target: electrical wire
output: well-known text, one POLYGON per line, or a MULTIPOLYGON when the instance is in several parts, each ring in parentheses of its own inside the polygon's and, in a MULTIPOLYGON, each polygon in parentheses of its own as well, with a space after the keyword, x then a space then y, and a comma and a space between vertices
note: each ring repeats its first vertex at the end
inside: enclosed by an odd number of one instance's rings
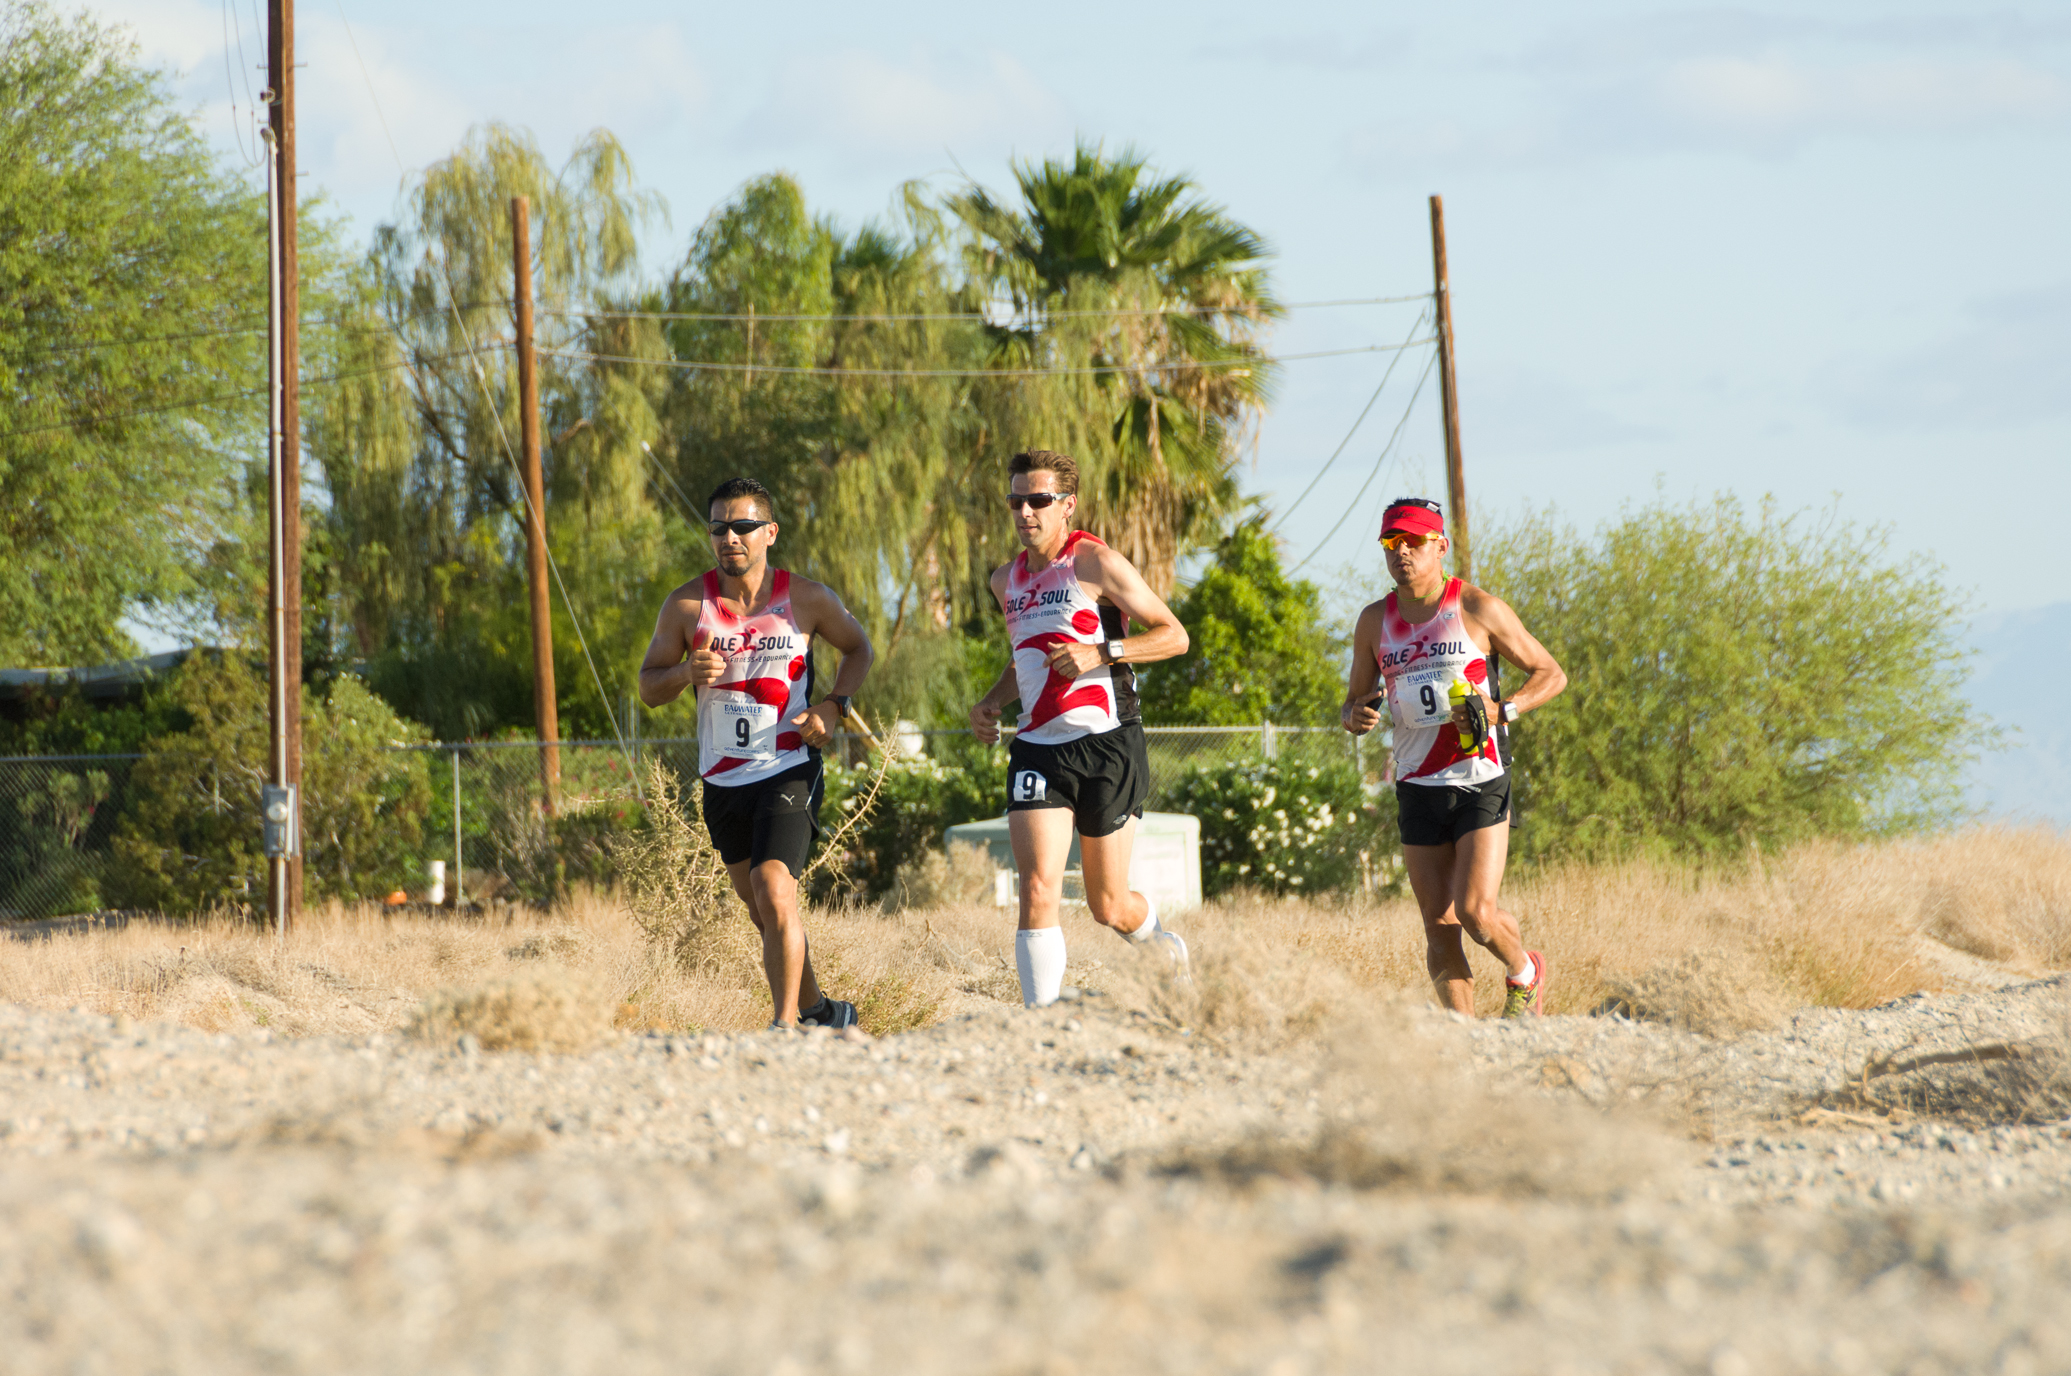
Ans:
MULTIPOLYGON (((571 597, 550 546, 542 539, 542 548, 580 646, 625 762, 636 796, 644 803, 644 792, 637 766, 583 631, 580 614, 571 597)), ((524 475, 478 356, 473 358, 475 376, 489 408, 505 457, 514 473, 528 516, 544 534, 546 513, 535 509, 524 475)), ((343 0, 336 0, 337 8, 369 96, 400 173, 408 175, 343 7, 343 0)), ((436 260, 447 287, 453 321, 473 355, 474 341, 458 303, 451 275, 443 256, 436 260)))
POLYGON ((1285 355, 1245 357, 1223 360, 1182 360, 1143 365, 1112 365, 1058 368, 898 369, 834 368, 647 358, 539 348, 540 355, 594 362, 641 365, 693 371, 752 372, 802 376, 920 378, 1000 378, 1098 375, 1121 373, 1255 368, 1279 363, 1371 353, 1392 352, 1435 341, 1435 335, 1394 346, 1368 346, 1285 355))
MULTIPOLYGON (((83 427, 90 425, 190 409, 200 409, 236 400, 265 395, 268 389, 260 387, 159 405, 0 432, 0 439, 83 427)), ((298 386, 304 389, 435 363, 471 357, 469 353, 459 352, 421 359, 406 359, 369 368, 302 379, 298 386)), ((493 348, 511 348, 511 342, 498 340, 491 343, 493 348)))
MULTIPOLYGON (((1269 534, 1278 529, 1313 491, 1347 447, 1382 394, 1404 354, 1404 350, 1398 350, 1390 360, 1381 380, 1344 437, 1312 480, 1267 529, 1269 534)), ((1420 314, 1410 331, 1412 337, 1428 318, 1428 312, 1420 314)))
POLYGON ((1361 501, 1394 449, 1437 362, 1437 354, 1434 350, 1401 417, 1362 486, 1346 505, 1338 520, 1301 560, 1287 571, 1290 575, 1308 563, 1327 545, 1361 501))
MULTIPOLYGON (((31 351, 12 352, 0 350, 0 356, 19 360, 53 356, 69 353, 193 339, 242 336, 266 333, 269 326, 263 324, 184 332, 167 335, 79 342, 31 351)), ((391 324, 361 324, 354 321, 309 317, 300 322, 303 329, 335 329, 344 333, 369 334, 388 334, 396 332, 391 324)), ((444 307, 409 312, 400 318, 407 320, 428 314, 443 314, 444 307)), ((486 303, 472 303, 463 309, 471 309, 508 304, 493 301, 486 303)))
MULTIPOLYGON (((703 312, 626 312, 540 308, 539 313, 566 318, 667 320, 694 320, 769 323, 890 323, 947 320, 972 320, 990 322, 994 318, 982 312, 954 312, 878 314, 766 314, 703 312)), ((1147 317, 1169 315, 1238 315, 1239 309, 1184 305, 1179 306, 1109 310, 1093 309, 1042 310, 1030 313, 1045 319, 1089 317, 1147 317)), ((1434 293, 1427 292, 1406 296, 1328 300, 1285 304, 1279 308, 1285 311, 1339 307, 1383 305, 1428 300, 1434 293)))

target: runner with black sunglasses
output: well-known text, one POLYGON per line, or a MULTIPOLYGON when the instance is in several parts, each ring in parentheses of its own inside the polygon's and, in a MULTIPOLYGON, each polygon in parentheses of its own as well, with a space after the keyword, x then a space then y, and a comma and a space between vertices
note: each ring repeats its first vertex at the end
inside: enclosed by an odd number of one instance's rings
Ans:
POLYGON ((639 676, 641 701, 657 708, 696 688, 703 818, 714 845, 762 937, 764 968, 773 995, 773 1027, 855 1024, 855 1006, 824 995, 813 972, 798 906, 797 880, 806 867, 824 791, 821 756, 874 660, 866 632, 831 589, 767 564, 779 530, 770 493, 753 479, 735 478, 711 493, 709 531, 717 568, 675 589, 665 601, 639 676), (819 635, 843 655, 830 695, 813 706, 811 640, 819 635))
POLYGON ((1169 659, 1188 649, 1187 632, 1127 559, 1085 531, 1073 530, 1079 476, 1074 459, 1052 451, 1034 450, 1013 456, 1007 500, 1024 551, 990 578, 1005 615, 1012 659, 968 717, 980 741, 998 742, 1000 714, 1018 696, 1022 711, 1009 754, 1008 826, 1020 882, 1016 963, 1026 1007, 1044 1006, 1059 998, 1067 959, 1059 913, 1063 874, 1074 831, 1078 836, 1087 905, 1096 921, 1135 943, 1159 942, 1183 968, 1185 942, 1160 926, 1154 903, 1127 884, 1134 835, 1149 789, 1149 765, 1131 665, 1169 659), (1131 619, 1148 629, 1126 635, 1131 619))
POLYGON ((1380 722, 1384 706, 1392 723, 1392 763, 1405 865, 1427 934, 1427 968, 1442 1006, 1473 1016, 1473 974, 1461 941, 1462 931, 1505 963, 1505 1017, 1543 1013, 1548 971, 1542 954, 1525 949, 1517 920, 1497 902, 1509 842, 1510 780, 1492 729, 1548 702, 1566 687, 1566 673, 1502 600, 1443 571, 1448 546, 1442 509, 1434 501, 1402 497, 1385 509, 1381 537, 1395 591, 1363 609, 1358 620, 1342 724, 1353 735, 1364 735, 1380 722), (1525 682, 1501 703, 1489 696, 1491 651, 1525 671, 1525 682))

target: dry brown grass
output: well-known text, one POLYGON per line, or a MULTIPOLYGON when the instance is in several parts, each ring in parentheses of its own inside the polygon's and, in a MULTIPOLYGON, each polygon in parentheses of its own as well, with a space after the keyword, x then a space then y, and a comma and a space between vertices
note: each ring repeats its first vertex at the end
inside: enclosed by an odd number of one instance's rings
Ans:
POLYGON ((473 1036, 480 1050, 579 1053, 593 1050, 613 1032, 612 1010, 591 983, 563 967, 550 965, 518 972, 484 983, 434 992, 412 1015, 404 1030, 411 1036, 438 1045, 452 1044, 462 1036, 473 1036))
MULTIPOLYGON (((1554 970, 1550 1012, 1586 1013, 1619 996, 1641 1013, 1719 1035, 1804 1003, 1863 1007, 1942 982, 1927 936, 2026 973, 2071 965, 2071 843, 2057 832, 1981 829, 1926 842, 1856 847, 1816 845, 1709 874, 1667 864, 1543 870, 1517 879, 1504 896, 1554 970)), ((708 871, 632 897, 578 893, 549 913, 510 908, 484 920, 336 905, 310 912, 284 948, 261 930, 230 918, 0 943, 0 1000, 42 1007, 74 1007, 220 1030, 264 1026, 292 1036, 400 1030, 429 996, 552 969, 578 977, 626 1031, 760 1028, 769 1012, 754 934, 737 899, 712 889, 708 871)), ((1391 990, 1426 997, 1420 924, 1409 901, 1249 899, 1229 900, 1175 919, 1195 946, 1195 983, 1175 986, 1080 913, 1067 917, 1072 983, 1106 992, 1154 1017, 1213 1038, 1261 1044, 1304 1039, 1350 1002, 1391 990)), ((970 902, 888 912, 873 904, 815 909, 807 919, 815 964, 830 990, 859 1004, 867 1030, 883 1033, 923 1025, 985 1002, 1018 1002, 1010 911, 970 902)), ((1485 1013, 1499 996, 1492 959, 1476 950, 1485 1013)))

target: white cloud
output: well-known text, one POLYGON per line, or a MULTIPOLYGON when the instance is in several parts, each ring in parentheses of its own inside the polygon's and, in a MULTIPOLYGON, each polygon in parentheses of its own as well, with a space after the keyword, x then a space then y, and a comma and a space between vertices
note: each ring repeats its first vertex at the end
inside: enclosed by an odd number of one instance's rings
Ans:
POLYGON ((971 63, 918 52, 900 62, 870 51, 852 51, 793 60, 778 70, 770 97, 739 129, 740 143, 753 150, 804 145, 868 161, 909 163, 917 154, 999 152, 1015 146, 1044 146, 1072 136, 1071 123, 1060 101, 1018 60, 997 52, 971 63))
POLYGON ((1499 83, 1487 101, 1461 100, 1456 108, 1503 112, 1355 131, 1346 141, 1350 157, 1364 164, 1441 161, 1503 165, 1692 150, 1772 155, 1831 138, 1896 139, 2062 129, 2071 119, 2071 87, 2056 34, 1942 20, 1908 25, 1844 26, 1748 13, 1710 12, 1616 26, 1569 28, 1483 69, 1499 83))
POLYGON ((1707 131, 1726 138, 1803 138, 1822 133, 1955 133, 1982 127, 2051 120, 2071 111, 2071 86, 2052 73, 2014 59, 1944 60, 1916 58, 1818 65, 1775 55, 1758 58, 1708 57, 1675 62, 1652 83, 1655 107, 1693 132, 1707 131))

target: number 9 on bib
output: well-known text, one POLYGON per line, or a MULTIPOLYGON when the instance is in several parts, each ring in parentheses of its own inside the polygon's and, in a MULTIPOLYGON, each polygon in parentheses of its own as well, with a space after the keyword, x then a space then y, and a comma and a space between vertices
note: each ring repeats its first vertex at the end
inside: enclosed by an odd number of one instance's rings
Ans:
POLYGON ((716 755, 758 761, 769 761, 777 756, 775 742, 779 720, 779 708, 758 702, 722 701, 702 714, 705 748, 716 755))
POLYGON ((1010 779, 1010 801, 1023 803, 1043 801, 1047 798, 1047 779, 1039 772, 1031 769, 1015 772, 1010 779))

